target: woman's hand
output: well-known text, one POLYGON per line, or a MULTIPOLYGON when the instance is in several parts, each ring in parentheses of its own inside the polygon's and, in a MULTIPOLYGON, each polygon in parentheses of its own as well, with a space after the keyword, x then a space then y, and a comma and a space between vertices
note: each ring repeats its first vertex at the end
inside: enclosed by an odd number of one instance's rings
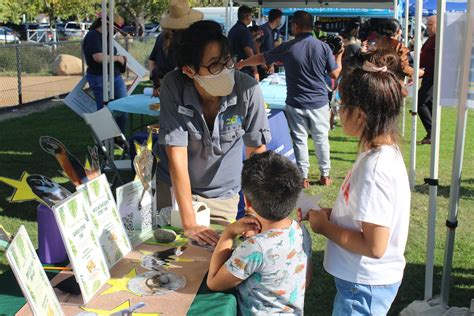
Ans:
POLYGON ((194 240, 200 244, 206 244, 214 246, 216 245, 219 239, 219 237, 217 233, 208 227, 199 225, 196 225, 185 228, 184 229, 184 235, 189 238, 194 240))
POLYGON ((228 234, 233 238, 241 235, 250 236, 257 234, 261 231, 261 225, 257 218, 253 216, 246 216, 242 218, 231 224, 226 228, 224 233, 228 234))
POLYGON ((311 228, 315 233, 322 234, 324 235, 324 233, 326 226, 330 223, 329 220, 330 213, 329 215, 327 211, 322 210, 320 211, 310 210, 308 213, 308 220, 310 224, 311 228))
POLYGON ((160 88, 158 87, 153 87, 153 89, 152 96, 155 97, 159 97, 160 93, 160 88))

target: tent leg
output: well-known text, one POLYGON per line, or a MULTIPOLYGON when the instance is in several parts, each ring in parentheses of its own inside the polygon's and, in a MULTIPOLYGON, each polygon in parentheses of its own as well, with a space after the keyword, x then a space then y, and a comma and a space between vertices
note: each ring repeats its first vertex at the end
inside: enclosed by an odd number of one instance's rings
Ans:
POLYGON ((457 226, 457 219, 459 206, 460 190, 460 185, 463 161, 467 118, 467 107, 468 85, 471 68, 471 57, 473 40, 474 14, 474 1, 468 1, 466 31, 466 35, 463 50, 463 55, 460 80, 460 94, 458 106, 457 121, 455 141, 455 148, 453 161, 452 176, 450 191, 449 216, 446 222, 447 228, 447 233, 443 271, 441 286, 441 304, 448 305, 452 266, 455 235, 455 230, 457 226))
POLYGON ((410 162, 409 177, 411 190, 413 191, 415 187, 416 181, 416 150, 417 128, 417 120, 418 98, 418 92, 420 80, 419 79, 420 52, 421 48, 421 24, 422 16, 423 0, 416 0, 415 40, 414 63, 414 90, 412 110, 412 124, 411 139, 410 162))

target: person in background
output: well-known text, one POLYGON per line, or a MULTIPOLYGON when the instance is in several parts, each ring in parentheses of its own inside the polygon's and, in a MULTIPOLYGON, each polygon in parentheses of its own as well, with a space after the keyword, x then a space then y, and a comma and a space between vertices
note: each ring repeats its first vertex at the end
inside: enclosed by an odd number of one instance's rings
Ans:
MULTIPOLYGON (((256 51, 254 39, 248 27, 252 24, 253 14, 252 9, 246 6, 241 6, 238 10, 238 20, 234 26, 229 30, 228 37, 231 55, 237 61, 249 58, 255 55, 256 51)), ((252 66, 250 67, 244 67, 241 71, 249 75, 259 81, 259 74, 256 66, 252 66)))
POLYGON ((193 24, 183 32, 177 52, 177 69, 168 73, 162 80, 160 96, 161 101, 159 141, 154 148, 154 152, 159 158, 156 175, 157 209, 172 206, 170 188, 172 187, 179 211, 185 236, 202 244, 216 245, 219 236, 211 229, 197 224, 192 202, 197 201, 205 203, 211 209, 211 220, 228 223, 235 221, 238 208, 242 162, 242 151, 244 144, 246 156, 265 151, 271 137, 261 89, 258 83, 252 78, 235 69, 228 47, 228 40, 222 33, 222 26, 216 22, 203 20, 193 24))
MULTIPOLYGON (((87 66, 86 75, 86 79, 94 95, 97 108, 98 111, 104 107, 103 92, 103 74, 102 63, 106 61, 102 49, 102 18, 98 17, 92 24, 83 41, 83 51, 87 66)), ((125 73, 126 61, 126 57, 117 55, 117 51, 114 47, 113 51, 114 69, 114 99, 119 99, 127 96, 127 92, 125 83, 121 75, 122 69, 125 73)), ((114 117, 121 131, 125 132, 127 121, 127 114, 123 112, 114 112, 114 117)), ((116 13, 114 16, 114 30, 118 32, 124 23, 123 18, 116 13)))
MULTIPOLYGON (((260 42, 259 53, 263 53, 272 49, 275 47, 275 41, 274 32, 279 26, 281 22, 282 15, 282 11, 278 9, 273 9, 269 11, 268 22, 264 24, 260 27, 263 32, 263 36, 260 38, 260 42)), ((270 74, 274 73, 274 68, 273 64, 269 65, 262 65, 258 66, 259 75, 261 80, 265 78, 270 74)))
POLYGON ((323 40, 322 38, 327 38, 328 35, 327 32, 323 31, 322 28, 322 22, 318 21, 316 21, 314 25, 313 35, 318 39, 323 40))
MULTIPOLYGON (((384 25, 382 31, 382 36, 377 39, 376 45, 377 49, 390 49, 396 52, 400 58, 401 72, 397 73, 403 86, 403 82, 406 77, 412 77, 414 72, 413 68, 409 65, 410 50, 400 41, 402 35, 402 31, 401 26, 397 19, 390 19, 384 25)), ((405 97, 408 93, 404 87, 403 90, 405 97)), ((423 75, 423 70, 420 70, 420 77, 424 76, 423 75)))
POLYGON ((156 40, 155 44, 149 58, 150 79, 153 81, 153 96, 158 97, 160 88, 160 82, 165 75, 176 68, 175 53, 176 55, 176 47, 182 31, 187 28, 193 23, 203 19, 203 13, 199 11, 191 9, 188 0, 174 0, 170 1, 167 14, 161 18, 160 23, 162 31, 156 40))
POLYGON ((423 79, 421 83, 421 86, 418 92, 418 114, 427 133, 427 135, 418 143, 423 144, 431 144, 431 129, 432 117, 433 95, 434 69, 435 56, 436 38, 436 30, 437 18, 435 15, 429 17, 427 21, 427 28, 428 38, 421 49, 420 58, 420 71, 424 68, 423 79))
POLYGON ((344 47, 344 54, 342 58, 343 64, 350 58, 354 55, 360 53, 361 49, 361 44, 359 40, 360 23, 356 22, 350 22, 346 24, 346 25, 344 30, 341 35, 343 39, 344 47))
POLYGON ((212 290, 221 291, 237 287, 238 297, 239 315, 303 315, 305 290, 310 285, 312 268, 311 261, 311 239, 304 225, 300 225, 289 217, 295 206, 301 190, 301 175, 297 167, 288 158, 269 151, 264 153, 254 155, 244 162, 242 173, 242 190, 246 200, 248 215, 228 226, 222 234, 211 259, 207 282, 208 287, 212 290), (249 237, 232 251, 233 240, 240 235, 249 237))
POLYGON ((337 79, 341 70, 341 59, 343 48, 335 58, 329 46, 321 41, 314 38, 312 33, 313 17, 305 11, 296 11, 293 18, 292 29, 295 39, 282 44, 274 49, 235 64, 237 69, 251 65, 269 64, 278 61, 283 61, 286 75, 287 94, 285 111, 289 126, 294 148, 297 163, 304 177, 303 187, 309 187, 309 158, 307 142, 308 138, 308 131, 312 136, 320 172, 319 185, 329 185, 333 182, 330 177, 330 149, 328 135, 330 127, 330 113, 325 76, 326 71, 332 79, 337 79))
MULTIPOLYGON (((359 138, 359 153, 355 162, 342 184, 333 208, 316 211, 311 210, 304 219, 308 219, 313 231, 326 237, 327 241, 324 257, 324 268, 329 274, 333 275, 337 291, 334 301, 332 315, 387 315, 400 287, 406 263, 404 255, 409 230, 411 193, 405 164, 398 143, 398 120, 401 110, 403 97, 398 77, 388 70, 386 66, 379 67, 367 61, 363 65, 343 74, 339 89, 342 97, 342 104, 340 115, 343 131, 346 135, 359 138)), ((301 211, 298 211, 298 218, 302 219, 301 211)))

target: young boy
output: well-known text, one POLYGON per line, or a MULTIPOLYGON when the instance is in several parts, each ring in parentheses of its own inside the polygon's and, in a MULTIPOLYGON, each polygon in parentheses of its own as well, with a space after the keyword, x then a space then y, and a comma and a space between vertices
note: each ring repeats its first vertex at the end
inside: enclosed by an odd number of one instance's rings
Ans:
POLYGON ((211 260, 207 283, 210 290, 221 291, 237 286, 239 307, 242 315, 264 315, 278 313, 299 315, 303 314, 304 294, 311 277, 311 239, 305 227, 288 218, 295 206, 302 187, 302 176, 297 166, 284 157, 271 151, 254 155, 244 162, 242 174, 242 190, 244 194, 249 215, 228 226, 223 233, 216 247, 211 260), (249 237, 232 252, 233 239, 240 235, 249 237))

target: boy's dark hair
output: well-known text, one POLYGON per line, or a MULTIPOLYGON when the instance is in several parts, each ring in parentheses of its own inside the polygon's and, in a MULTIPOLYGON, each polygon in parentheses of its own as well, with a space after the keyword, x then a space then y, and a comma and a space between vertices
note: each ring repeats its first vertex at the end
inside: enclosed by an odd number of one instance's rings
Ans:
POLYGON ((252 15, 253 10, 249 7, 244 5, 244 6, 239 7, 238 12, 238 20, 241 21, 245 19, 248 15, 252 15))
POLYGON ((347 112, 347 115, 351 115, 355 108, 361 109, 365 113, 366 118, 359 144, 361 146, 367 146, 370 148, 376 148, 380 146, 374 140, 381 135, 389 135, 397 142, 399 133, 398 135, 397 121, 402 104, 403 96, 400 81, 396 74, 390 71, 391 63, 397 63, 393 60, 395 54, 385 56, 379 52, 378 57, 374 58, 378 54, 375 52, 370 55, 364 56, 362 61, 358 64, 352 64, 350 68, 343 74, 339 87, 341 97, 342 105, 347 112), (363 70, 364 65, 372 65, 376 67, 387 66, 387 71, 363 70))
POLYGON ((393 36, 401 29, 401 25, 397 19, 393 18, 391 19, 390 19, 383 25, 382 34, 386 36, 392 37, 393 36))
POLYGON ((194 23, 187 29, 182 32, 176 56, 176 62, 178 67, 180 68, 184 66, 192 66, 197 71, 202 63, 205 47, 210 43, 215 42, 219 44, 221 48, 221 58, 224 58, 230 54, 227 39, 222 32, 222 26, 216 22, 208 20, 202 20, 194 23))
POLYGON ((313 22, 313 18, 311 14, 305 11, 299 10, 294 13, 293 21, 300 29, 305 30, 312 30, 313 22))
POLYGON ((253 209, 262 217, 268 220, 277 221, 284 219, 292 212, 295 207, 299 195, 302 188, 303 178, 297 166, 287 158, 271 151, 253 155, 243 163, 243 167, 241 179, 243 192, 246 197, 252 204, 253 209))
POLYGON ((269 22, 272 22, 281 17, 282 17, 283 14, 281 10, 277 9, 273 9, 269 11, 269 22))

